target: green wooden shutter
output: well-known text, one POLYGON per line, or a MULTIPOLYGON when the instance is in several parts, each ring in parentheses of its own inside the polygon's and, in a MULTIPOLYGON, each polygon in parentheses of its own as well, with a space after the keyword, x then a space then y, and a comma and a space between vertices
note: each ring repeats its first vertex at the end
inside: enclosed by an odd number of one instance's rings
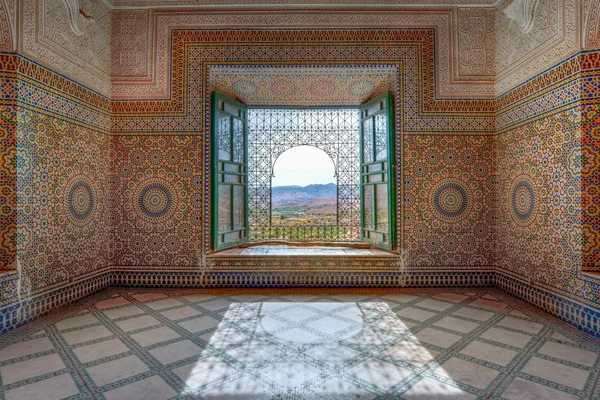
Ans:
POLYGON ((395 248, 396 224, 395 176, 394 125, 393 102, 391 91, 367 103, 360 108, 360 150, 361 192, 361 240, 378 247, 390 250, 395 248))
POLYGON ((247 201, 248 197, 247 174, 247 110, 246 106, 214 91, 212 99, 212 145, 211 149, 212 159, 212 216, 213 248, 219 250, 237 245, 248 241, 248 218, 247 201))

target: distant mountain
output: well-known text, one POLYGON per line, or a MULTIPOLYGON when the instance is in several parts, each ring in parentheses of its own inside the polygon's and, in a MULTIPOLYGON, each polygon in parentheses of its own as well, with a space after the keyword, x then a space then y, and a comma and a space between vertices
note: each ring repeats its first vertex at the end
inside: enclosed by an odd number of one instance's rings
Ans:
POLYGON ((273 206, 290 205, 297 205, 320 199, 337 199, 337 186, 334 182, 329 184, 320 184, 308 185, 304 187, 300 186, 278 186, 272 188, 272 198, 273 206))

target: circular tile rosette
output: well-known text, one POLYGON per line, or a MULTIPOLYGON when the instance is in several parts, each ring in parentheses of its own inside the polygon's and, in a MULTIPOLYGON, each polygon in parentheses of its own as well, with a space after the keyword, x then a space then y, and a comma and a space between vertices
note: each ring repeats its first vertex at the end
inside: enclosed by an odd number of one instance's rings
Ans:
POLYGON ((55 191, 55 202, 57 209, 58 224, 63 227, 68 235, 81 236, 86 236, 94 232, 95 226, 100 214, 100 194, 104 192, 101 184, 102 180, 97 177, 93 168, 86 165, 76 164, 65 169, 65 176, 59 178, 57 184, 55 191))
POLYGON ((375 88, 375 84, 369 80, 357 80, 350 83, 349 87, 351 95, 362 97, 367 96, 371 94, 375 88))
POLYGON ((234 81, 233 88, 236 94, 243 96, 250 96, 256 93, 257 91, 256 87, 254 83, 247 80, 239 80, 235 82, 234 81))
POLYGON ((514 215, 520 222, 525 222, 530 220, 536 205, 536 200, 534 191, 531 184, 528 180, 524 179, 517 182, 514 186, 511 198, 511 204, 514 215))
POLYGON ((288 78, 278 78, 273 80, 270 87, 271 91, 273 94, 274 98, 279 99, 288 99, 292 97, 297 91, 296 83, 288 78))
POLYGON ((510 178, 505 185, 505 190, 504 197, 512 222, 518 226, 526 237, 533 235, 544 225, 547 214, 547 205, 549 204, 548 193, 544 180, 533 166, 524 165, 517 166, 511 170, 510 178))
POLYGON ((458 233, 467 230, 475 224, 482 217, 482 209, 483 189, 480 182, 466 170, 444 168, 432 173, 430 179, 423 181, 419 190, 419 208, 423 219, 429 221, 429 225, 435 230, 443 232, 453 232, 458 233))
POLYGON ((315 99, 322 98, 334 98, 336 90, 336 85, 334 81, 330 79, 315 79, 310 85, 310 90, 311 94, 315 99))
POLYGON ((134 223, 136 227, 149 233, 154 232, 162 232, 168 229, 172 229, 185 217, 186 205, 184 201, 186 194, 184 183, 177 179, 174 173, 163 169, 139 171, 127 185, 124 193, 125 199, 125 207, 127 218, 134 223))

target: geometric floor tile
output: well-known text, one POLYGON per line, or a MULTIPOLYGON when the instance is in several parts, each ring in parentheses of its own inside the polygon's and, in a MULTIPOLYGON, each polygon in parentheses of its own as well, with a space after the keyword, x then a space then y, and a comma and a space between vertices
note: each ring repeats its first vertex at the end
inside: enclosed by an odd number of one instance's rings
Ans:
POLYGON ((181 336, 170 328, 166 327, 160 327, 154 329, 148 330, 133 334, 130 337, 137 342, 140 346, 145 347, 180 337, 181 336))
POLYGON ((83 400, 103 398, 108 400, 192 398, 219 400, 314 400, 372 400, 376 398, 425 400, 478 399, 520 400, 593 398, 592 389, 600 386, 600 341, 502 292, 492 289, 333 290, 329 293, 317 290, 224 290, 110 288, 0 337, 0 400, 55 399, 73 396, 83 400))
POLYGON ((159 320, 149 315, 140 316, 120 321, 114 323, 122 330, 126 332, 130 332, 131 331, 161 324, 159 320))
POLYGON ((502 398, 508 400, 537 400, 541 399, 564 400, 578 400, 579 397, 544 385, 517 377, 511 383, 508 387, 502 394, 502 398))
POLYGON ((237 371, 216 357, 210 357, 204 359, 198 360, 180 367, 174 369, 173 373, 179 377, 185 384, 193 389, 196 389, 222 379, 236 372, 237 371))
POLYGON ((402 394, 402 399, 411 400, 473 400, 477 399, 477 396, 450 385, 431 378, 426 378, 421 380, 407 391, 402 394))
POLYGON ((454 306, 454 304, 448 302, 436 300, 429 298, 426 299, 414 304, 420 307, 437 311, 444 311, 449 308, 454 306))
POLYGON ((64 319, 54 325, 57 329, 62 330, 70 329, 92 324, 98 323, 99 321, 94 315, 90 314, 87 314, 78 316, 64 319))
POLYGON ((475 308, 467 307, 462 307, 462 308, 452 313, 452 315, 462 317, 468 318, 484 322, 488 320, 495 315, 494 313, 487 311, 480 310, 475 308))
POLYGON ((403 318, 407 318, 418 321, 422 322, 433 317, 437 315, 436 313, 423 310, 411 307, 407 307, 396 313, 399 317, 403 318))
POLYGON ((161 312, 162 315, 171 320, 176 320, 194 316, 201 314, 201 311, 195 309, 191 307, 184 307, 161 312))
POLYGON ((531 321, 523 320, 507 316, 497 323, 497 325, 527 332, 531 334, 536 334, 543 328, 543 324, 536 323, 531 321))
POLYGON ((271 393, 265 388, 255 381, 249 378, 242 378, 223 385, 206 393, 202 393, 202 398, 206 400, 238 400, 261 399, 268 399, 272 397, 274 393, 271 393))
POLYGON ((324 344, 312 348, 303 353, 315 359, 330 365, 335 365, 343 363, 360 355, 362 353, 358 351, 346 346, 335 344, 324 344))
POLYGON ((278 346, 256 340, 253 340, 242 345, 231 349, 226 352, 226 354, 242 363, 250 365, 261 363, 266 360, 277 356, 283 352, 277 347, 278 346))
POLYGON ((4 385, 24 380, 42 375, 62 369, 66 367, 59 354, 52 354, 7 365, 0 367, 0 377, 4 385))
POLYGON ((103 386, 145 372, 149 370, 148 366, 136 356, 132 355, 115 360, 93 366, 86 369, 91 378, 97 386, 103 386))
POLYGON ((133 400, 162 399, 167 399, 179 394, 159 376, 153 376, 104 393, 105 400, 124 400, 122 399, 133 400))
POLYGON ((33 354, 53 349, 54 347, 51 341, 47 337, 43 337, 37 339, 29 340, 17 343, 0 350, 0 363, 8 360, 33 354))
POLYGON ((548 341, 538 350, 538 353, 542 354, 574 363, 591 367, 594 365, 598 358, 597 354, 593 352, 575 347, 549 341, 548 341))
POLYGON ((217 327, 219 325, 219 321, 209 316, 205 316, 193 319, 178 323, 180 326, 192 333, 198 332, 217 327))
POLYGON ((434 350, 428 349, 422 345, 407 341, 401 342, 389 348, 382 352, 383 355, 393 358, 393 359, 421 367, 436 357, 440 353, 434 350))
POLYGON ((465 355, 485 361, 503 366, 507 366, 518 354, 518 352, 475 340, 470 343, 461 350, 460 353, 465 355))
POLYGON ((436 374, 443 375, 448 377, 455 381, 461 382, 480 389, 486 389, 490 384, 500 373, 496 370, 454 357, 444 363, 434 371, 436 374))
POLYGON ((334 378, 315 388, 305 397, 315 400, 349 399, 372 400, 377 396, 352 384, 337 378, 334 378))
POLYGON ((535 376, 554 382, 580 390, 582 389, 586 383, 590 373, 584 370, 536 357, 532 357, 522 369, 524 373, 535 376))
POLYGON ((519 333, 493 327, 491 327, 479 336, 482 338, 494 341, 508 345, 520 348, 524 347, 530 342, 532 338, 531 336, 519 333))
POLYGON ((263 376, 287 388, 292 388, 297 387, 310 380, 314 379, 321 371, 317 368, 310 365, 302 361, 294 359, 284 359, 274 363, 259 371, 263 376))
POLYGON ((447 329, 463 333, 469 333, 480 326, 480 324, 475 323, 455 318, 451 317, 445 317, 432 324, 435 326, 438 326, 447 329))
POLYGON ((123 307, 106 310, 101 311, 107 318, 111 319, 115 319, 133 316, 136 315, 143 314, 144 312, 142 309, 134 305, 131 306, 123 307))
POLYGON ((383 390, 387 390, 401 381, 410 375, 412 371, 378 359, 370 359, 348 370, 348 373, 356 377, 372 384, 383 390))
POLYGON ((64 333, 60 333, 67 344, 72 345, 85 342, 94 340, 106 337, 113 335, 111 331, 104 326, 96 326, 92 327, 71 331, 64 333))
POLYGON ((78 394, 79 390, 72 378, 70 374, 63 374, 54 377, 35 382, 30 384, 6 391, 5 396, 5 400, 56 400, 61 399, 78 394))
POLYGON ((414 337, 421 342, 422 342, 444 348, 448 348, 463 338, 455 334, 454 334, 431 328, 426 328, 414 334, 414 337))
POLYGON ((202 354, 203 349, 189 340, 184 340, 150 350, 149 353, 154 357, 162 364, 164 365, 202 354))
POLYGON ((129 351, 129 348, 119 339, 111 339, 109 340, 100 342, 75 348, 73 351, 76 356, 81 363, 85 363, 112 356, 129 351))

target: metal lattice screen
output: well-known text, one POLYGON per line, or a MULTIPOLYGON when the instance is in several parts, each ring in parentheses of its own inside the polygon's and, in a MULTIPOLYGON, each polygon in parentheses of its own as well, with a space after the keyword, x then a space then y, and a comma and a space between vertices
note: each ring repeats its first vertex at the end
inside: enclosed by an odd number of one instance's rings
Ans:
POLYGON ((356 241, 360 239, 359 136, 359 111, 355 109, 249 109, 248 113, 249 217, 250 241, 282 240, 305 241, 312 240, 335 241, 356 241), (297 227, 272 225, 271 192, 272 174, 275 161, 284 152, 294 147, 304 145, 313 146, 322 150, 331 157, 335 165, 337 180, 337 208, 336 225, 305 225, 297 227))

